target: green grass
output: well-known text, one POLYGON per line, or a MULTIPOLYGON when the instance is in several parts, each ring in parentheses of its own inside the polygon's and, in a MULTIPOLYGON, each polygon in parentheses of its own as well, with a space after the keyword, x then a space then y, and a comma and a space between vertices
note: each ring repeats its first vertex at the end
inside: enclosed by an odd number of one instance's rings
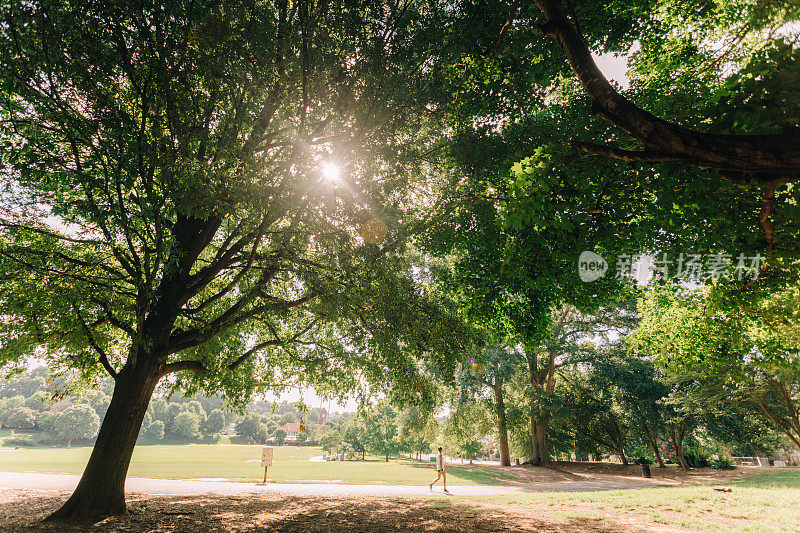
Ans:
POLYGON ((518 494, 511 496, 479 497, 480 502, 499 504, 519 504, 528 507, 540 507, 548 513, 588 516, 595 512, 624 515, 627 519, 636 515, 643 525, 648 524, 654 527, 667 525, 707 531, 796 531, 800 522, 800 468, 769 469, 763 473, 725 483, 734 490, 729 493, 713 491, 713 485, 666 487, 648 489, 574 493, 554 492, 518 494))
POLYGON ((764 473, 745 477, 732 482, 731 486, 735 486, 756 488, 800 488, 800 469, 796 468, 778 468, 768 470, 764 473))
MULTIPOLYGON (((222 478, 235 481, 257 481, 263 477, 263 469, 260 465, 261 446, 241 445, 153 445, 136 447, 128 476, 170 479, 222 478)), ((274 447, 274 462, 268 471, 268 477, 279 483, 306 483, 323 482, 353 484, 380 484, 423 485, 431 482, 436 476, 432 463, 419 463, 404 459, 392 459, 387 463, 381 458, 367 456, 367 461, 309 462, 309 458, 323 454, 319 447, 274 447)), ((0 471, 81 474, 92 449, 88 447, 68 448, 7 449, 0 450, 0 471)), ((448 469, 448 485, 498 484, 498 479, 512 477, 474 468, 465 467, 448 469)))

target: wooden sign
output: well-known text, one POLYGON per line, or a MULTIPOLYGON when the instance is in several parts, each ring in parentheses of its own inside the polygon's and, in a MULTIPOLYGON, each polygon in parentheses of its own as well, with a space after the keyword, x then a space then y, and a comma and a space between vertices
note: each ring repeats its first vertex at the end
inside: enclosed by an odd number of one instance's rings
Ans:
POLYGON ((272 465, 273 453, 273 447, 262 447, 262 453, 261 466, 265 467, 263 483, 267 483, 267 473, 268 467, 272 465))
POLYGON ((264 447, 262 450, 261 466, 267 467, 272 465, 273 455, 273 447, 264 447))

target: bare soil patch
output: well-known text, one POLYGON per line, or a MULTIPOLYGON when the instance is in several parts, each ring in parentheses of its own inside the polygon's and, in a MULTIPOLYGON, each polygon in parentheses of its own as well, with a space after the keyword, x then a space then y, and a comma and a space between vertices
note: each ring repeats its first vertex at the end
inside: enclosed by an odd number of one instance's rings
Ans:
MULTIPOLYGON (((738 467, 734 470, 717 470, 710 468, 693 468, 687 471, 675 466, 660 468, 655 465, 650 465, 652 479, 668 482, 672 484, 698 484, 729 481, 745 476, 764 472, 764 468, 752 467, 738 467)), ((557 470, 562 470, 581 478, 614 476, 628 479, 633 478, 643 479, 641 465, 624 465, 613 463, 589 462, 553 462, 551 468, 557 470)), ((521 467, 528 469, 536 470, 538 467, 521 467)))
POLYGON ((525 465, 504 467, 487 465, 465 465, 455 464, 446 466, 448 470, 480 470, 497 474, 496 481, 500 483, 554 483, 576 481, 603 480, 612 480, 641 481, 643 486, 655 484, 695 484, 721 482, 764 471, 763 469, 752 467, 738 467, 734 470, 725 471, 708 468, 698 468, 687 471, 675 466, 661 468, 651 464, 651 479, 643 478, 641 465, 624 465, 612 463, 590 462, 552 462, 548 467, 540 467, 525 465))

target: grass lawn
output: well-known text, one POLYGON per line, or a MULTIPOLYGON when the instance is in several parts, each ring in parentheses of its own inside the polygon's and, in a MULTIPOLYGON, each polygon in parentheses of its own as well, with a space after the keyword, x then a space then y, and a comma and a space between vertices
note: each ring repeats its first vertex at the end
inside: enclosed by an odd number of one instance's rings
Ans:
POLYGON ((680 528, 705 531, 800 531, 800 468, 769 469, 765 473, 731 481, 728 485, 733 492, 715 492, 712 485, 661 487, 649 489, 575 493, 532 493, 520 495, 481 497, 476 505, 502 505, 566 519, 592 519, 608 523, 635 523, 654 528, 680 528))
MULTIPOLYGON (((128 476, 169 479, 219 478, 236 481, 257 481, 263 478, 263 469, 260 465, 261 446, 243 445, 154 445, 136 447, 128 476)), ((273 465, 268 472, 269 478, 278 483, 307 483, 384 484, 425 485, 437 477, 432 463, 419 463, 404 459, 391 459, 388 463, 381 458, 367 456, 367 461, 309 462, 310 457, 322 455, 320 447, 274 447, 273 465)), ((0 471, 81 474, 89 457, 91 447, 75 447, 71 448, 0 449, 0 471)), ((448 470, 448 483, 453 485, 496 484, 504 475, 479 469, 460 468, 448 470)))

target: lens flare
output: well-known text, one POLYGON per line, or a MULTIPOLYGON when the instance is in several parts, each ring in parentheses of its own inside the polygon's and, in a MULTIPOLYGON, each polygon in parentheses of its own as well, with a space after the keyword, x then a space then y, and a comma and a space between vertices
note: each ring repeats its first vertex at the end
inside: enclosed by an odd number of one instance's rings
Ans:
POLYGON ((330 182, 336 182, 340 180, 340 170, 338 166, 331 162, 327 162, 322 167, 322 174, 325 179, 330 182))

